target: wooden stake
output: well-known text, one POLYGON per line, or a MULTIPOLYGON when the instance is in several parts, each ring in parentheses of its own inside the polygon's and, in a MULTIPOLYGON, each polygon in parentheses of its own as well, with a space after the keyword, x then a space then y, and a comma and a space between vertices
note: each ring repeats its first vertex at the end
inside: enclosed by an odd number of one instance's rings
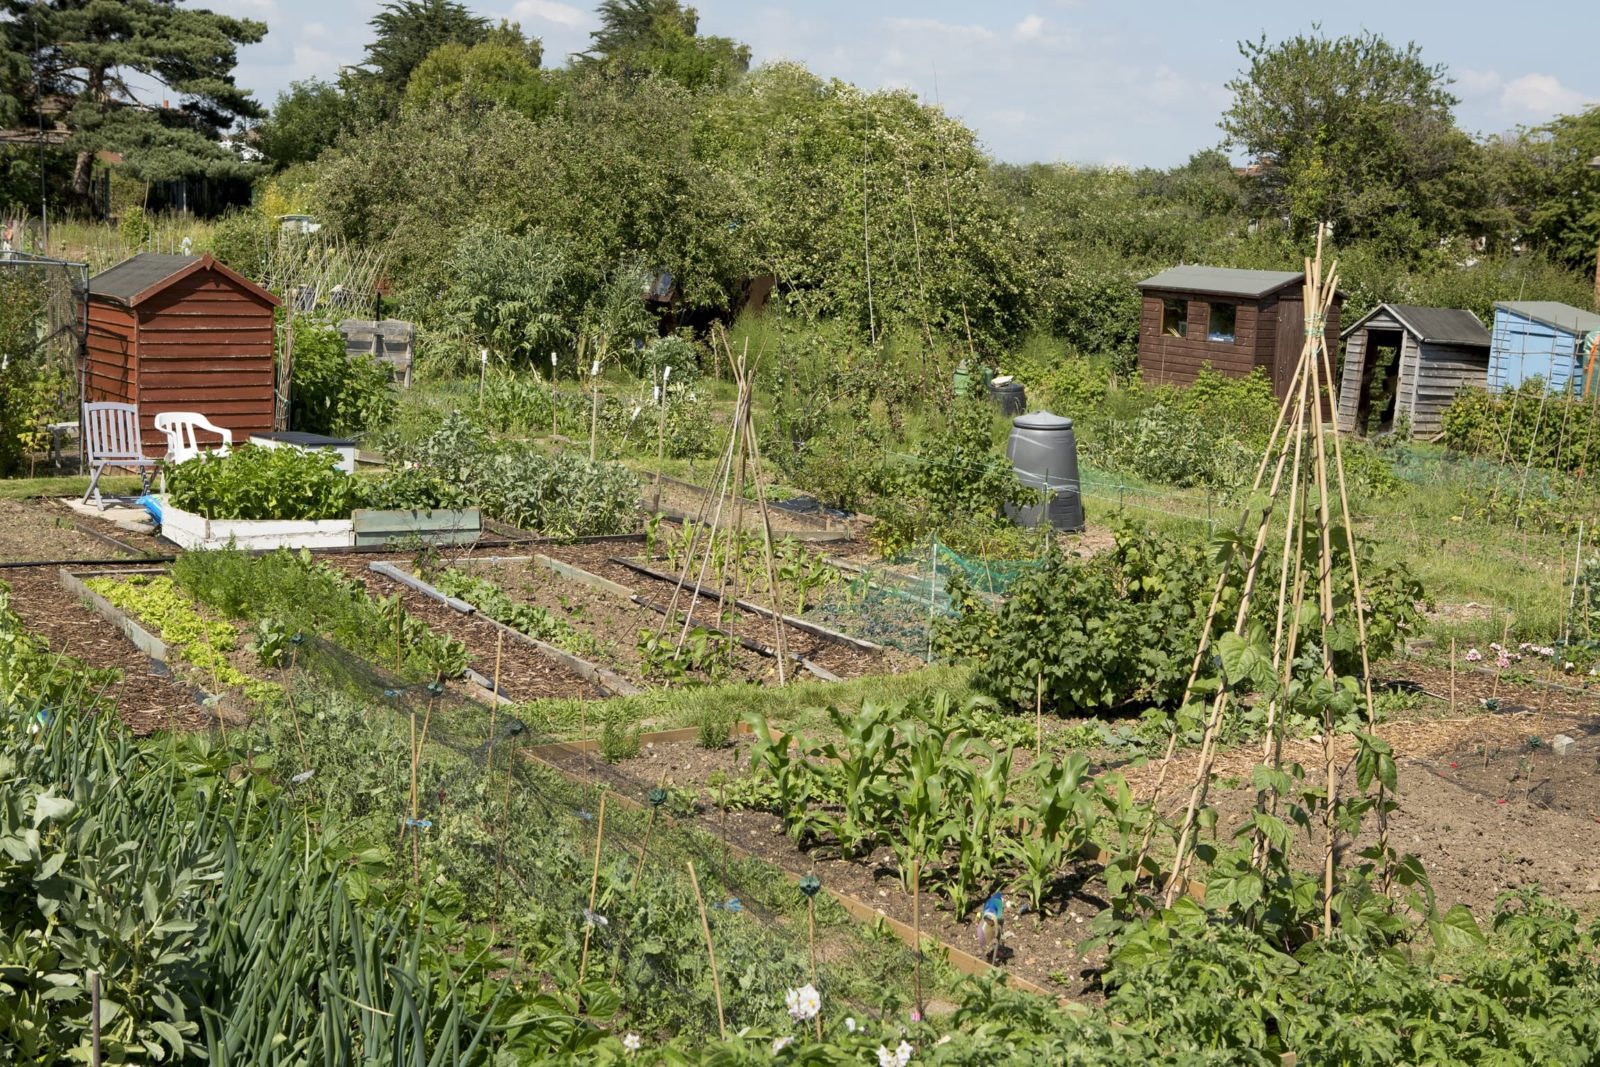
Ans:
POLYGON ((697 901, 705 940, 718 1015, 720 1037, 726 1041, 726 1025, 721 992, 713 941, 706 909, 699 885, 694 864, 691 859, 687 864, 692 887, 697 901))
POLYGON ((659 388, 658 405, 658 438, 652 512, 659 512, 660 508, 664 458, 664 434, 667 411, 667 383, 671 372, 668 366, 662 376, 659 388))
POLYGON ((641 845, 641 849, 638 860, 633 881, 635 886, 639 884, 644 866, 651 834, 659 809, 652 804, 646 830, 641 845))
MULTIPOLYGON (((596 358, 591 369, 590 381, 592 396, 592 404, 590 446, 590 464, 595 463, 597 455, 597 438, 599 395, 598 375, 600 358, 596 358)), ((602 335, 601 346, 601 354, 603 355, 605 341, 602 335)))
POLYGON ((599 873, 605 821, 607 793, 602 792, 599 806, 597 832, 595 843, 591 889, 585 921, 585 930, 580 959, 578 982, 581 987, 586 971, 586 965, 590 941, 594 926, 593 914, 597 900, 599 873))
POLYGON ((920 931, 920 859, 912 859, 913 928, 914 936, 913 942, 914 998, 917 1014, 921 1017, 924 1005, 922 987, 922 941, 920 931))
MULTIPOLYGON (((814 988, 818 988, 816 940, 815 907, 814 896, 807 896, 808 912, 808 931, 811 983, 814 988)), ((814 1019, 817 1038, 821 1039, 822 1034, 821 1010, 814 1019)))
POLYGON ((1042 759, 1042 671, 1036 675, 1036 759, 1042 759))
POLYGON ((1449 710, 1453 718, 1457 709, 1457 640, 1453 635, 1451 639, 1450 664, 1449 702, 1449 710))
POLYGON ((102 1045, 101 977, 99 971, 89 971, 89 979, 91 999, 91 1062, 94 1067, 99 1067, 103 1064, 102 1045))

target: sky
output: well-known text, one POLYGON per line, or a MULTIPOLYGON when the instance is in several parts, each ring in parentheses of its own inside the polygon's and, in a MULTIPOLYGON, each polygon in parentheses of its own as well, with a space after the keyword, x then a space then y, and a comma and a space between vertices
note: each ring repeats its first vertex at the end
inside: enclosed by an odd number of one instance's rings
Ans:
MULTIPOLYGON (((865 88, 904 88, 941 105, 976 131, 985 149, 999 161, 1169 167, 1222 140, 1216 122, 1230 99, 1225 85, 1242 67, 1236 42, 1265 35, 1273 41, 1311 30, 1315 21, 1330 36, 1374 30, 1397 44, 1415 40, 1428 62, 1445 65, 1454 79, 1458 123, 1472 134, 1502 133, 1600 102, 1600 2, 1529 0, 1511 7, 1474 0, 1439 2, 1348 0, 1337 9, 1295 14, 1293 4, 1238 3, 1227 0, 1143 0, 1139 3, 1092 0, 992 0, 988 3, 924 2, 699 0, 700 32, 729 36, 751 45, 754 63, 798 60, 819 76, 839 78, 865 88)), ((264 42, 242 49, 236 79, 267 105, 295 79, 334 77, 340 66, 360 62, 379 0, 193 0, 199 5, 259 19, 270 26, 264 42)), ((470 9, 492 19, 510 18, 544 42, 547 67, 586 47, 596 21, 592 5, 579 0, 467 0, 470 9)))

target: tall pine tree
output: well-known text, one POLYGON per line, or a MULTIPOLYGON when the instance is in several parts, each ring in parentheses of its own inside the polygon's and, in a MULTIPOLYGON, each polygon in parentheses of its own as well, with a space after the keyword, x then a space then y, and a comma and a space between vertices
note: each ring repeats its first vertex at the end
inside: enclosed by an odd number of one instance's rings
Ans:
POLYGON ((26 53, 31 75, 21 92, 20 109, 29 122, 41 112, 64 122, 70 132, 68 148, 74 155, 72 190, 79 202, 87 201, 96 153, 119 153, 129 174, 145 180, 166 180, 195 175, 227 176, 244 170, 238 157, 217 142, 238 119, 262 117, 261 106, 232 80, 239 46, 259 42, 268 31, 264 23, 181 6, 173 0, 0 0, 0 8, 10 17, 13 45, 26 53))

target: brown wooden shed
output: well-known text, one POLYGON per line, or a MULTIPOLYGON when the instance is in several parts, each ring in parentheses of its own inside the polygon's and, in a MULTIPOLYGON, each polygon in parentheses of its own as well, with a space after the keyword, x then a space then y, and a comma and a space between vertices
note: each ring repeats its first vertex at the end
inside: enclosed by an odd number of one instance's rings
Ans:
MULTIPOLYGON (((1191 385, 1204 364, 1229 377, 1245 377, 1258 367, 1265 371, 1280 399, 1286 394, 1304 344, 1303 273, 1297 272, 1250 270, 1186 265, 1172 268, 1139 283, 1142 299, 1138 362, 1145 382, 1191 385)), ((1342 294, 1336 294, 1326 325, 1326 340, 1330 352, 1337 350, 1342 294)))
POLYGON ((280 301, 272 293, 208 256, 141 253, 89 279, 87 355, 83 371, 84 402, 112 401, 138 404, 144 452, 155 457, 165 452, 165 437, 154 430, 154 416, 165 411, 195 411, 233 432, 235 442, 243 442, 250 433, 275 429, 274 309, 280 301))

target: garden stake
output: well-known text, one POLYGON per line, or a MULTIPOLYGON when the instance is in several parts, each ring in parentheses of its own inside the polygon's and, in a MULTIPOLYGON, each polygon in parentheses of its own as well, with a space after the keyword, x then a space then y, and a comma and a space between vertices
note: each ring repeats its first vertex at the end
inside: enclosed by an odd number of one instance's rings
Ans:
POLYGON ((1582 551, 1584 535, 1584 520, 1580 518, 1577 534, 1576 548, 1574 560, 1574 571, 1571 589, 1564 615, 1563 636, 1563 644, 1570 642, 1572 619, 1575 611, 1577 590, 1581 575, 1582 551))
POLYGON ((91 996, 91 1054, 93 1067, 102 1067, 101 1031, 102 1026, 101 1013, 101 977, 99 971, 90 971, 88 976, 91 996))
MULTIPOLYGON (((808 874, 800 879, 798 887, 806 899, 808 912, 808 936, 811 983, 814 988, 818 987, 816 943, 815 908, 815 897, 821 886, 819 879, 813 874, 808 874)), ((816 1031, 819 1041, 821 1038, 821 1015, 820 1010, 815 1018, 816 1031)))
POLYGON ((641 879, 650 840, 651 832, 660 809, 667 799, 663 778, 662 783, 649 791, 647 798, 650 808, 650 814, 641 845, 641 849, 633 881, 636 887, 641 879))
POLYGON ((697 902, 707 949, 714 994, 719 1018, 719 1031, 722 1039, 726 1041, 726 1026, 722 998, 713 942, 706 910, 697 877, 693 861, 689 859, 686 863, 697 902))
POLYGON ((1496 667, 1490 699, 1494 701, 1498 701, 1498 692, 1503 668, 1501 664, 1509 660, 1509 651, 1508 653, 1510 617, 1508 613, 1503 629, 1503 633, 1500 651, 1496 658, 1496 667))
POLYGON ((594 926, 594 910, 597 900, 599 872, 605 820, 607 794, 602 791, 600 800, 591 885, 588 906, 585 916, 585 928, 578 977, 581 998, 581 988, 584 978, 590 941, 594 926))
POLYGON ((494 767, 494 747, 499 701, 504 635, 504 630, 498 630, 495 657, 495 664, 493 678, 493 693, 497 699, 491 701, 491 713, 487 752, 487 761, 489 773, 492 778, 494 767))
POLYGON ((1450 667, 1449 708, 1451 715, 1455 715, 1457 708, 1457 639, 1453 636, 1451 640, 1450 667))
POLYGON ((1042 672, 1036 675, 1036 744, 1035 748, 1036 758, 1042 759, 1042 672))
POLYGON ((557 353, 553 350, 550 354, 551 371, 550 380, 550 400, 552 409, 551 416, 551 429, 552 437, 557 436, 558 432, 557 423, 557 403, 558 399, 556 381, 557 353))
POLYGON ((922 971, 921 967, 923 955, 920 928, 920 860, 913 858, 912 863, 913 924, 913 976, 914 1000, 918 1017, 923 1014, 922 971))
POLYGON ((671 368, 665 367, 665 372, 662 377, 658 401, 658 441, 652 512, 659 514, 664 460, 664 433, 667 410, 667 398, 666 387, 671 368))

